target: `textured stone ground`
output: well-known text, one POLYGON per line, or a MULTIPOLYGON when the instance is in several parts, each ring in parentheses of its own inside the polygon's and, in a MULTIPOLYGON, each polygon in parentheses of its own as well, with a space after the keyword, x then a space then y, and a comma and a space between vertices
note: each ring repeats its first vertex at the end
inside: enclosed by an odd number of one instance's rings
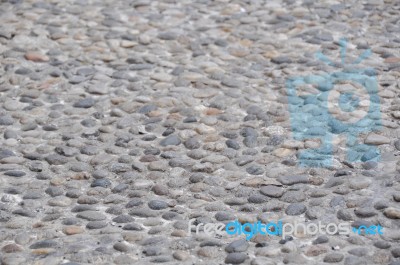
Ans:
POLYGON ((400 128, 399 78, 400 74, 400 6, 398 1, 293 1, 163 0, 114 1, 109 0, 43 1, 3 0, 0 4, 0 198, 0 259, 2 264, 236 264, 400 264, 400 128), (336 71, 344 65, 329 65, 315 58, 314 54, 319 51, 336 62, 340 62, 339 40, 342 36, 348 39, 347 61, 351 62, 369 47, 373 53, 359 66, 376 68, 382 116, 382 130, 373 134, 361 134, 360 140, 377 145, 382 155, 380 162, 345 163, 343 155, 346 138, 335 139, 334 161, 330 168, 304 168, 299 166, 298 154, 301 150, 318 146, 318 140, 297 140, 292 139, 285 83, 292 76, 319 75, 336 71), (297 235, 286 238, 258 236, 247 242, 238 236, 206 237, 204 233, 188 235, 187 221, 192 218, 204 223, 235 220, 246 221, 350 222, 354 226, 378 224, 384 227, 384 235, 316 236, 297 235))

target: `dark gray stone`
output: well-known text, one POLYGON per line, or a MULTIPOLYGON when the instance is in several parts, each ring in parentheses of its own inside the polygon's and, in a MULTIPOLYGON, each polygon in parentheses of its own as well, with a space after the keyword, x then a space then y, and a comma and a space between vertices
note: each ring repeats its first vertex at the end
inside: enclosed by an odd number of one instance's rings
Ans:
POLYGON ((289 215, 294 216, 302 214, 306 212, 307 208, 304 204, 300 203, 294 203, 292 204, 291 204, 286 208, 285 213, 289 215))
POLYGON ((244 253, 229 253, 225 259, 225 263, 228 264, 241 264, 246 261, 247 258, 248 260, 248 256, 244 253))
POLYGON ((94 106, 95 102, 95 100, 93 98, 89 97, 87 98, 85 98, 80 100, 73 104, 74 107, 77 108, 89 108, 93 106, 94 106))
POLYGON ((103 178, 101 179, 96 179, 91 183, 91 187, 100 187, 107 188, 111 186, 112 184, 110 180, 103 178))
POLYGON ((246 168, 246 172, 252 175, 262 175, 264 172, 264 168, 260 166, 254 165, 252 165, 246 168))
POLYGON ((171 135, 167 137, 160 141, 160 145, 163 146, 174 145, 178 145, 182 142, 181 141, 178 136, 174 135, 171 135))
POLYGON ((14 177, 22 177, 26 175, 26 173, 22 171, 18 170, 13 170, 9 171, 6 171, 4 174, 4 175, 14 177))
POLYGON ((234 241, 225 247, 225 251, 229 253, 236 252, 244 252, 248 249, 249 245, 249 243, 244 239, 239 239, 234 241))
POLYGON ((105 220, 106 218, 106 216, 99 212, 95 211, 82 211, 84 212, 79 212, 77 215, 78 218, 80 218, 91 221, 98 221, 105 220))
POLYGON ((99 229, 103 228, 107 226, 107 223, 103 221, 91 221, 87 223, 86 228, 89 229, 99 229))
POLYGON ((64 192, 64 190, 60 187, 49 187, 45 190, 46 194, 47 194, 51 196, 52 197, 54 197, 62 195, 64 192))
POLYGON ((305 175, 294 175, 292 176, 280 176, 278 177, 278 181, 285 185, 292 185, 300 183, 308 183, 309 181, 308 177, 305 175))
POLYGON ((58 243, 56 241, 48 239, 49 240, 44 240, 36 242, 30 246, 30 249, 34 249, 49 248, 54 248, 58 246, 58 243))
POLYGON ((201 144, 199 140, 198 139, 193 137, 194 138, 190 138, 184 142, 184 146, 188 149, 196 149, 200 148, 201 144))
POLYGON ((168 203, 164 201, 158 200, 151 200, 148 204, 149 208, 155 210, 161 210, 167 208, 168 208, 168 203))
POLYGON ((284 193, 284 190, 280 187, 275 186, 271 185, 267 185, 269 186, 265 186, 261 187, 260 192, 264 195, 269 196, 267 197, 277 198, 281 197, 284 193))

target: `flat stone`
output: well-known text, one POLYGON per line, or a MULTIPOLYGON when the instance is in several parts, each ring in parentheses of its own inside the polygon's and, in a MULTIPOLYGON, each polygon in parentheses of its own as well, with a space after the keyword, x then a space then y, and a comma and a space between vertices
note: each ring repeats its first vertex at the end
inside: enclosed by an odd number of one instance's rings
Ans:
POLYGON ((248 260, 248 256, 244 253, 229 253, 225 259, 225 263, 228 264, 241 264, 246 261, 247 258, 248 260))
POLYGON ((163 146, 174 145, 178 145, 182 142, 181 141, 178 136, 174 135, 171 135, 167 137, 160 141, 160 145, 163 146))
POLYGON ((79 213, 78 212, 77 217, 80 218, 85 219, 91 221, 99 221, 107 219, 105 218, 107 217, 99 212, 95 211, 84 211, 79 213))
POLYGON ((373 133, 370 133, 365 140, 364 143, 367 144, 377 145, 388 144, 390 143, 390 139, 384 136, 373 133))
POLYGON ((34 249, 49 248, 54 248, 58 246, 58 244, 57 242, 53 240, 47 239, 48 240, 44 240, 36 242, 30 246, 30 249, 34 249))
POLYGON ((292 176, 280 176, 278 177, 278 181, 285 185, 292 185, 300 183, 308 183, 309 181, 308 177, 305 175, 294 175, 292 176))
POLYGON ((384 215, 388 218, 393 219, 400 219, 400 209, 395 208, 391 207, 387 208, 383 211, 384 215))
POLYGON ((295 203, 291 204, 286 208, 285 213, 292 216, 300 215, 306 212, 307 208, 304 204, 300 203, 295 203))
POLYGON ((63 233, 65 233, 67 235, 71 235, 80 234, 84 232, 84 229, 78 226, 68 226, 64 228, 63 229, 63 233))
POLYGON ((260 192, 265 195, 273 198, 277 198, 281 197, 284 193, 284 190, 280 187, 279 187, 272 185, 269 185, 261 187, 260 192))
POLYGON ((38 52, 27 52, 25 55, 25 59, 30 61, 37 62, 47 62, 49 61, 49 57, 38 52))
POLYGON ((344 259, 344 255, 340 253, 331 253, 327 254, 324 258, 323 261, 327 263, 336 263, 340 262, 344 259))
POLYGON ((164 201, 158 200, 153 200, 148 203, 149 208, 155 210, 161 210, 167 208, 168 208, 168 203, 164 201))
POLYGON ((85 98, 80 100, 73 104, 74 107, 77 108, 89 108, 93 106, 94 106, 95 102, 95 100, 93 98, 89 97, 87 98, 85 98))
POLYGON ((107 226, 107 223, 103 221, 91 221, 87 223, 86 228, 89 229, 101 229, 107 226))
POLYGON ((239 239, 234 241, 225 247, 225 251, 229 253, 236 252, 244 252, 248 249, 249 245, 249 243, 244 239, 239 239))

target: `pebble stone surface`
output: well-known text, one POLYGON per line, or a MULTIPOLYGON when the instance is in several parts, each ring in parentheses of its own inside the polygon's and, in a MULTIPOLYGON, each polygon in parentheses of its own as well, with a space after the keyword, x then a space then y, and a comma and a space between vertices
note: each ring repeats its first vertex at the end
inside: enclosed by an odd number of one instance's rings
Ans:
POLYGON ((69 0, 64 1, 2 0, 0 7, 0 264, 196 264, 200 265, 235 264, 268 265, 277 264, 400 264, 400 2, 395 0, 303 1, 167 0, 159 1, 69 0), (319 51, 340 62, 338 41, 342 36, 348 39, 348 57, 350 61, 370 47, 372 54, 361 65, 376 69, 382 115, 382 131, 360 135, 361 140, 376 145, 382 155, 380 162, 345 163, 343 156, 344 138, 335 139, 334 162, 330 168, 304 168, 299 166, 298 152, 319 145, 314 139, 292 140, 285 84, 289 77, 333 72, 337 69, 316 59, 313 55, 319 51), (299 222, 320 221, 324 223, 350 222, 354 226, 380 224, 384 229, 384 235, 311 235, 297 234, 287 238, 256 236, 247 242, 243 236, 209 237, 203 233, 189 235, 188 221, 193 218, 202 223, 228 222, 237 219, 242 222, 270 221, 299 222))

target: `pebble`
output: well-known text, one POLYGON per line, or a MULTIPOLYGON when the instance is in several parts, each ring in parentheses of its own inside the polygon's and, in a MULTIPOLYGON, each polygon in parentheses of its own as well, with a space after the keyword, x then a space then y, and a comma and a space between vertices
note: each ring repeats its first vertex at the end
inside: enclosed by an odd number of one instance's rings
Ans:
POLYGON ((274 186, 272 185, 269 185, 261 187, 260 192, 264 195, 274 198, 278 198, 280 197, 284 194, 284 190, 280 187, 274 186))
POLYGON ((77 108, 90 108, 95 105, 95 100, 93 98, 89 97, 90 98, 85 98, 80 100, 73 104, 74 107, 77 108))
POLYGON ((107 219, 105 218, 107 217, 99 212, 93 211, 82 211, 84 212, 79 212, 77 215, 78 218, 81 218, 90 221, 99 221, 107 219))
POLYGON ((129 252, 129 247, 126 243, 118 242, 119 243, 115 243, 113 246, 114 249, 121 252, 129 252))
POLYGON ((278 181, 285 185, 292 185, 300 183, 308 183, 309 181, 308 177, 304 175, 295 175, 293 176, 280 176, 278 177, 278 181))
POLYGON ((49 57, 40 53, 36 52, 27 52, 25 55, 25 59, 30 61, 37 62, 45 62, 49 61, 49 57))
POLYGON ((314 1, 245 1, 113 1, 112 5, 103 1, 33 1, 3 0, 0 33, 2 61, 0 79, 0 180, 1 264, 148 264, 158 263, 207 264, 318 264, 322 263, 355 264, 395 264, 399 258, 396 225, 399 218, 398 165, 400 101, 398 97, 399 42, 396 38, 398 13, 394 1, 329 1, 323 6, 314 1), (276 221, 291 222, 350 222, 354 226, 381 224, 387 232, 381 237, 351 235, 347 237, 316 234, 282 238, 257 235, 247 241, 244 236, 230 237, 188 233, 188 221, 193 218, 199 223, 276 221), (344 103, 329 110, 331 118, 365 118, 356 124, 328 121, 320 107, 334 82, 337 89, 346 88, 353 61, 357 64, 356 78, 360 87, 381 88, 377 94, 359 100, 356 111, 338 112, 344 103), (305 167, 303 159, 314 154, 327 158, 332 163, 324 167, 305 167), (332 138, 333 151, 319 147, 327 138, 332 138), (378 107, 379 113, 365 113, 367 105, 378 107), (346 45, 339 39, 343 32, 349 33, 346 45), (296 94, 289 96, 291 83, 296 94), (296 124, 295 115, 305 119, 296 124), (345 133, 355 132, 354 139, 345 133), (377 148, 368 152, 367 145, 377 148), (373 131, 374 123, 381 126, 373 131), (315 56, 320 51, 325 57, 315 56))
POLYGON ((249 257, 244 253, 229 253, 225 259, 225 263, 228 264, 242 264, 249 257))
POLYGON ((181 141, 178 136, 174 135, 171 135, 166 138, 160 141, 160 145, 163 146, 175 145, 179 145, 181 142, 181 141))
POLYGON ((168 208, 168 203, 164 201, 158 200, 151 200, 148 204, 149 208, 155 210, 160 210, 168 208))
POLYGON ((336 263, 340 262, 344 259, 344 255, 340 253, 331 253, 327 254, 324 258, 323 261, 327 263, 336 263))
POLYGON ((300 203, 292 203, 286 208, 285 213, 289 215, 294 216, 302 214, 306 212, 307 208, 304 204, 300 203))
POLYGON ((239 239, 234 241, 225 247, 225 251, 229 253, 236 252, 244 252, 248 249, 249 245, 245 239, 239 239))
POLYGON ((364 142, 366 143, 364 144, 380 145, 384 144, 388 144, 390 143, 390 139, 384 136, 373 133, 372 133, 368 135, 364 142))
POLYGON ((383 213, 384 213, 385 216, 391 219, 400 219, 400 209, 395 208, 391 207, 389 207, 385 209, 383 213))
POLYGON ((56 241, 48 239, 49 240, 44 240, 33 243, 29 248, 32 249, 52 248, 54 248, 58 246, 59 245, 56 241))

